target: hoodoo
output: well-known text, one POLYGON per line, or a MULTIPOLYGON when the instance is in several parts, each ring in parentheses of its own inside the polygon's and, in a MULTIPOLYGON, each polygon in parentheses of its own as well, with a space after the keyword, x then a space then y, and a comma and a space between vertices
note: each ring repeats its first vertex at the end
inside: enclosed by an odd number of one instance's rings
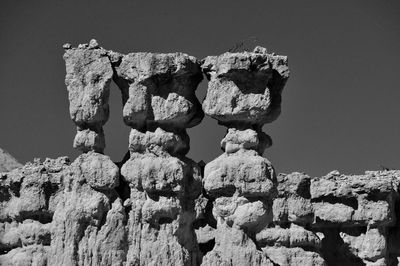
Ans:
POLYGON ((281 111, 282 91, 289 77, 288 57, 269 53, 262 47, 238 53, 229 52, 216 56, 209 56, 201 60, 183 53, 151 53, 139 52, 123 54, 102 48, 94 39, 89 43, 73 47, 69 44, 64 45, 66 70, 65 82, 68 92, 70 116, 77 130, 72 146, 82 152, 72 163, 66 156, 55 159, 36 160, 23 166, 15 162, 9 167, 3 167, 0 182, 0 265, 122 265, 304 265, 397 265, 400 254, 400 171, 368 171, 363 175, 344 175, 334 170, 323 177, 311 177, 303 173, 278 174, 269 160, 263 157, 264 151, 272 145, 272 138, 262 131, 263 125, 277 119, 281 111), (221 142, 222 154, 207 164, 195 162, 186 156, 190 148, 189 137, 185 129, 197 126, 206 114, 228 129, 221 142), (122 95, 122 118, 130 129, 129 144, 121 154, 126 154, 122 162, 114 162, 104 153, 106 143, 103 128, 109 117, 108 101, 111 82, 115 82, 122 95), (196 97, 195 90, 204 77, 208 80, 207 94, 202 104, 196 97))

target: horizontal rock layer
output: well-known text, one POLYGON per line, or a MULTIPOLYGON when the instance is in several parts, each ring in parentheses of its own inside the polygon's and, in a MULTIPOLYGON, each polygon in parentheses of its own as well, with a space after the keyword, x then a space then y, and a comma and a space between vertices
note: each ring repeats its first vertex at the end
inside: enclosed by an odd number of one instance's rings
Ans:
POLYGON ((205 190, 201 192, 201 171, 196 164, 188 159, 174 157, 166 153, 143 162, 150 154, 134 152, 121 171, 106 155, 90 152, 79 157, 72 163, 65 157, 26 164, 22 167, 2 174, 1 180, 0 217, 0 265, 105 265, 146 265, 153 261, 158 265, 223 265, 231 262, 235 265, 360 265, 392 265, 400 255, 399 242, 400 228, 398 216, 400 171, 367 172, 363 175, 343 175, 335 171, 319 178, 311 178, 303 173, 279 174, 271 183, 264 185, 262 180, 254 182, 260 186, 244 187, 240 180, 256 173, 249 174, 246 170, 237 171, 231 180, 227 174, 226 186, 232 189, 232 195, 222 194, 221 183, 214 183, 204 180, 205 190), (255 192, 257 197, 248 196, 255 192))

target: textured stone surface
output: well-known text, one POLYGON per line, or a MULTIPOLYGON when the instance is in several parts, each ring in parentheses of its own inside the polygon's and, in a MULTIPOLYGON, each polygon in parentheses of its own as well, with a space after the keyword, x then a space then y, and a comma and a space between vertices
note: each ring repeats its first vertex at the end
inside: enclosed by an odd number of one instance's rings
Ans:
POLYGON ((76 159, 73 166, 77 169, 78 173, 75 175, 80 176, 85 179, 92 188, 103 190, 109 190, 114 188, 119 185, 119 168, 111 160, 108 156, 93 152, 88 152, 90 153, 83 154, 76 159))
POLYGON ((186 154, 189 150, 189 138, 185 132, 180 135, 170 132, 165 131, 161 128, 157 128, 154 132, 148 131, 143 133, 135 129, 131 130, 129 138, 129 150, 132 152, 136 152, 141 153, 146 151, 150 151, 156 154, 162 154, 163 151, 172 154, 170 155, 186 154))
POLYGON ((276 245, 288 247, 298 247, 315 249, 319 249, 321 245, 321 241, 319 237, 315 233, 295 224, 291 224, 290 228, 282 228, 278 226, 267 228, 265 228, 255 236, 258 244, 263 247, 268 246, 272 246, 276 245))
POLYGON ((204 116, 200 104, 195 95, 195 91, 199 82, 202 80, 200 65, 196 58, 182 53, 159 54, 155 53, 131 53, 126 55, 113 55, 114 65, 117 73, 115 80, 122 92, 124 100, 123 116, 126 124, 139 129, 149 129, 157 127, 161 127, 165 129, 184 129, 198 124, 204 116))
POLYGON ((263 154, 264 150, 272 145, 272 141, 269 136, 262 132, 257 132, 251 129, 241 130, 234 128, 229 128, 226 136, 222 139, 221 144, 221 148, 227 153, 234 153, 239 150, 244 149, 250 150, 249 149, 258 151, 259 154, 263 154))
MULTIPOLYGON (((66 157, 62 157, 54 160, 36 161, 2 175, 1 182, 0 265, 125 265, 235 265, 394 265, 399 257, 398 220, 382 223, 370 217, 381 216, 378 206, 383 202, 390 206, 397 204, 400 175, 398 171, 370 172, 356 177, 357 186, 352 185, 353 176, 347 176, 336 173, 315 179, 301 173, 281 174, 277 175, 276 191, 271 202, 267 196, 252 198, 235 193, 230 196, 218 195, 214 200, 193 187, 200 186, 181 182, 183 189, 178 193, 168 189, 160 190, 152 189, 148 192, 128 179, 113 184, 119 177, 118 167, 105 155, 91 152, 79 156, 71 165, 66 157), (367 206, 350 207, 351 203, 343 201, 339 192, 336 197, 326 197, 314 199, 314 195, 326 195, 325 187, 316 186, 324 179, 335 180, 335 187, 342 188, 346 196, 353 195, 367 206), (347 209, 352 209, 351 219, 346 217, 347 209), (326 213, 325 220, 320 220, 321 213, 326 213), (357 212, 365 214, 354 219, 357 212), (129 183, 128 193, 123 192, 129 183), (93 185, 92 180, 103 186, 93 185)), ((168 153, 163 153, 164 160, 172 162, 174 157, 168 153)), ((153 153, 144 151, 135 155, 146 157, 153 153)), ((161 169, 155 169, 152 173, 159 173, 161 169)), ((194 176, 199 183, 200 175, 194 176)))
POLYGON ((337 223, 349 225, 357 224, 362 225, 379 225, 394 224, 395 220, 395 200, 397 197, 397 189, 399 185, 399 173, 395 171, 389 172, 368 172, 364 175, 343 175, 335 170, 324 177, 313 179, 310 186, 311 199, 314 203, 314 207, 316 210, 315 217, 322 223, 337 223))
POLYGON ((107 121, 109 113, 108 101, 109 91, 109 86, 113 73, 110 61, 107 55, 107 51, 97 46, 95 47, 83 45, 76 48, 69 48, 65 49, 64 59, 66 63, 66 75, 65 82, 69 93, 70 109, 70 115, 72 120, 79 126, 91 126, 102 125, 107 121))
POLYGON ((95 39, 91 40, 89 44, 84 44, 74 48, 69 45, 64 45, 65 52, 63 57, 66 65, 66 72, 65 83, 68 89, 69 103, 69 109, 71 118, 78 127, 78 132, 74 140, 74 147, 84 152, 91 151, 102 152, 105 146, 104 135, 102 127, 108 119, 109 115, 109 107, 108 103, 110 83, 113 75, 113 69, 106 50, 100 48, 95 39))
POLYGON ((69 93, 71 118, 78 127, 73 146, 84 152, 71 163, 68 158, 38 160, 16 168, 17 163, 0 174, 0 265, 250 265, 398 265, 400 256, 400 171, 369 171, 362 175, 344 175, 334 171, 322 177, 311 177, 302 173, 276 174, 270 162, 260 155, 272 144, 271 138, 261 131, 263 124, 273 121, 279 115, 282 89, 288 77, 287 58, 266 53, 266 48, 258 47, 252 52, 232 53, 208 57, 202 61, 202 70, 210 81, 203 107, 206 113, 228 127, 226 135, 220 143, 224 153, 209 163, 196 162, 184 156, 189 152, 189 138, 185 130, 199 123, 204 116, 194 92, 202 78, 199 60, 185 54, 132 53, 127 55, 101 49, 96 41, 74 47, 64 45, 67 70, 66 82, 69 93), (105 141, 102 127, 108 118, 108 96, 111 79, 115 81, 122 92, 124 121, 131 127, 128 151, 121 162, 115 163, 103 153, 105 141))
POLYGON ((380 233, 378 229, 374 228, 369 230, 364 234, 357 236, 353 236, 347 233, 341 232, 340 235, 343 240, 344 244, 349 246, 350 251, 356 256, 364 260, 369 261, 376 261, 380 259, 385 257, 387 248, 387 244, 384 235, 380 233))
POLYGON ((6 172, 10 171, 14 169, 23 166, 17 160, 6 151, 5 150, 0 148, 0 172, 6 172))
POLYGON ((226 125, 249 124, 262 124, 271 122, 277 118, 280 114, 281 94, 283 88, 289 76, 289 72, 287 64, 287 57, 265 53, 267 52, 262 49, 255 49, 255 52, 231 53, 227 53, 217 56, 208 56, 203 61, 202 68, 209 81, 207 94, 203 104, 203 108, 206 114, 216 119, 221 123, 226 125))
POLYGON ((169 156, 167 157, 160 157, 150 153, 144 154, 134 153, 129 160, 125 163, 121 169, 121 172, 125 180, 134 188, 143 190, 149 193, 159 193, 169 195, 172 193, 177 195, 181 195, 190 189, 195 193, 193 198, 197 197, 201 190, 201 181, 200 170, 194 162, 188 159, 182 160, 176 157, 169 156))
POLYGON ((236 193, 248 197, 272 197, 274 194, 276 189, 274 183, 275 173, 270 162, 266 159, 258 155, 255 151, 249 150, 244 150, 231 154, 223 154, 213 161, 206 165, 204 173, 204 186, 208 193, 217 196, 230 196, 236 193))
POLYGON ((84 152, 94 151, 97 152, 101 152, 104 150, 105 146, 105 138, 103 130, 98 130, 98 132, 89 129, 79 130, 79 128, 74 139, 73 146, 75 148, 80 150, 84 152))
POLYGON ((268 265, 272 266, 273 264, 265 253, 257 249, 255 244, 242 230, 227 226, 224 224, 218 228, 215 235, 216 243, 212 251, 208 252, 203 259, 202 265, 240 265, 244 265, 248 266, 253 265, 268 265))
POLYGON ((267 247, 262 249, 265 253, 275 265, 286 266, 296 265, 315 266, 323 266, 327 265, 323 258, 319 254, 315 252, 306 251, 300 248, 273 247, 267 247))

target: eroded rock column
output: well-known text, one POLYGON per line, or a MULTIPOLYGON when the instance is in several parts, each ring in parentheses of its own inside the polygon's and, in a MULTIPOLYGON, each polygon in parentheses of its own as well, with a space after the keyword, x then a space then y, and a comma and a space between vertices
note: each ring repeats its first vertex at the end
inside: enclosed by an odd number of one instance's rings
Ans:
POLYGON ((109 87, 113 74, 113 70, 106 50, 98 46, 97 40, 91 40, 89 44, 82 44, 75 48, 68 44, 64 45, 65 52, 63 56, 66 64, 66 74, 65 83, 67 87, 70 106, 69 105, 70 116, 77 127, 77 132, 73 144, 74 147, 84 152, 93 151, 102 153, 104 149, 105 145, 104 133, 102 128, 108 119, 109 115, 109 107, 108 103, 109 93, 109 87))
POLYGON ((218 120, 219 124, 228 127, 227 134, 220 144, 225 153, 220 156, 205 166, 204 177, 204 187, 208 197, 213 201, 212 213, 217 222, 215 234, 215 246, 203 259, 203 265, 273 265, 266 253, 262 251, 255 238, 258 233, 272 222, 272 200, 276 193, 276 174, 270 162, 261 156, 264 150, 272 144, 271 138, 261 131, 263 124, 271 122, 277 118, 280 112, 281 92, 289 74, 286 57, 268 54, 265 48, 257 47, 253 52, 235 53, 225 53, 219 56, 210 56, 204 59, 202 66, 203 71, 209 80, 207 94, 203 104, 203 109, 206 114, 218 120))
POLYGON ((53 217, 51 237, 51 246, 49 258, 49 265, 122 265, 126 259, 127 247, 126 243, 127 235, 125 226, 127 220, 125 211, 116 189, 120 184, 120 169, 109 157, 103 154, 105 144, 103 126, 109 118, 108 100, 109 96, 109 86, 114 72, 107 51, 99 46, 95 40, 91 40, 89 44, 81 44, 75 49, 68 44, 64 46, 65 52, 64 57, 66 64, 66 83, 69 94, 70 115, 77 127, 77 133, 75 137, 73 146, 83 152, 68 168, 66 175, 61 181, 61 189, 53 217))
POLYGON ((193 57, 181 53, 165 54, 143 53, 134 53, 123 55, 111 52, 110 57, 116 69, 115 80, 122 92, 124 105, 123 114, 125 123, 132 127, 129 138, 129 148, 130 156, 121 169, 124 180, 130 186, 130 194, 124 203, 126 208, 130 208, 128 226, 128 242, 127 265, 198 265, 201 258, 192 224, 195 219, 195 200, 201 193, 201 170, 197 164, 184 156, 189 151, 189 138, 185 129, 198 124, 203 116, 200 104, 195 96, 195 91, 202 78, 201 70, 198 61, 193 57))

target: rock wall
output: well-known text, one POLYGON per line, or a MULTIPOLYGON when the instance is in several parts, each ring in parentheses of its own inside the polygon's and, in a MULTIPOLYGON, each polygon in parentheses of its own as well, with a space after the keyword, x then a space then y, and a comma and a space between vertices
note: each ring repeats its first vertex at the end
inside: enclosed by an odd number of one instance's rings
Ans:
POLYGON ((262 131, 262 126, 275 120, 280 115, 281 93, 289 75, 287 57, 267 53, 266 48, 256 47, 253 52, 228 53, 199 60, 186 54, 132 53, 126 55, 101 48, 96 41, 74 47, 65 44, 66 80, 70 104, 70 115, 78 130, 72 145, 83 153, 71 163, 67 157, 35 161, 8 172, 1 173, 0 186, 0 265, 397 265, 400 254, 400 171, 371 171, 361 175, 344 175, 334 171, 323 177, 311 177, 303 173, 277 174, 269 161, 261 155, 272 143, 272 139, 262 131), (128 151, 121 162, 113 162, 104 152, 105 138, 102 126, 107 122, 109 113, 108 99, 111 81, 116 83, 121 91, 124 123, 131 128, 128 151), (219 125, 227 127, 227 134, 221 141, 222 155, 207 164, 195 162, 185 156, 189 150, 189 138, 185 130, 200 123, 205 114, 217 120, 219 125), (194 93, 204 75, 208 80, 207 95, 201 105, 194 93))

